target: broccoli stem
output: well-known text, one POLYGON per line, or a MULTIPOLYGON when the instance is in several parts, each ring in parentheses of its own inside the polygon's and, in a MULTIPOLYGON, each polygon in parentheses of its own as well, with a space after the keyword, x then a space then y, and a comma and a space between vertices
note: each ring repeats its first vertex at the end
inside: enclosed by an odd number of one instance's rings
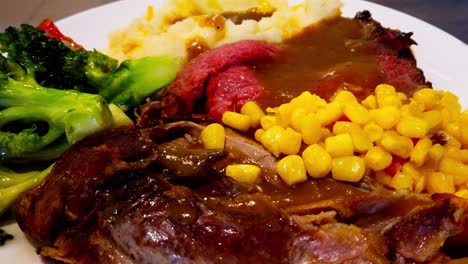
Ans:
POLYGON ((104 73, 101 68, 88 67, 86 74, 87 79, 91 85, 97 88, 97 92, 101 95, 109 102, 117 105, 126 111, 141 104, 144 99, 167 85, 173 81, 177 73, 181 67, 183 61, 179 58, 168 56, 162 56, 160 57, 144 57, 139 59, 123 61, 115 71, 108 73, 104 73))
MULTIPOLYGON (((0 215, 4 214, 16 200, 20 194, 37 186, 43 181, 47 174, 49 174, 52 169, 54 164, 49 166, 49 167, 42 171, 32 171, 27 173, 27 175, 23 174, 19 175, 19 178, 26 178, 26 180, 22 179, 17 179, 17 184, 12 185, 5 188, 0 188, 0 215)), ((13 178, 18 176, 15 172, 7 173, 9 172, 2 172, 2 176, 7 177, 8 174, 12 174, 9 177, 13 178)))

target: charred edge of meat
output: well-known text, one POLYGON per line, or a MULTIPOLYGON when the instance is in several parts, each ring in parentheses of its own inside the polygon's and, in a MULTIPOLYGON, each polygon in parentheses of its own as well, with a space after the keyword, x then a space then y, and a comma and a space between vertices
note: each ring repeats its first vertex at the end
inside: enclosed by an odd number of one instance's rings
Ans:
POLYGON ((389 83, 396 86, 419 83, 419 88, 432 87, 432 84, 424 77, 424 72, 416 66, 416 60, 412 52, 410 47, 418 44, 412 38, 414 32, 403 32, 399 30, 387 28, 384 27, 378 22, 373 19, 371 13, 367 10, 356 13, 355 18, 357 20, 362 24, 369 39, 376 39, 378 46, 378 52, 381 57, 379 60, 382 67, 387 73, 387 75, 407 75, 407 79, 405 82, 404 78, 397 78, 394 76, 390 77, 389 83), (392 67, 387 67, 387 61, 390 58, 391 64, 397 63, 407 70, 406 71, 392 72, 392 67), (391 59, 392 55, 396 58, 391 59))

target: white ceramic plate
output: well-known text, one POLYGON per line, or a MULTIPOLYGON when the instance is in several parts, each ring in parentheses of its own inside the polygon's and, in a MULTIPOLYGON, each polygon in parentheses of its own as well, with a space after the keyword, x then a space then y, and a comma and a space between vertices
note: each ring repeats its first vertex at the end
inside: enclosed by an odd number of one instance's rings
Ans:
MULTIPOLYGON (((398 11, 377 4, 356 0, 343 0, 344 5, 343 10, 343 16, 353 17, 356 12, 366 9, 370 11, 375 19, 380 22, 386 27, 396 28, 406 32, 414 32, 413 39, 419 44, 413 48, 419 66, 424 72, 426 76, 433 84, 434 88, 449 90, 456 92, 464 106, 468 106, 468 45, 439 29, 427 23, 398 11)), ((112 30, 126 26, 133 19, 145 13, 147 6, 151 4, 156 8, 163 2, 159 0, 123 0, 85 11, 62 20, 57 23, 61 31, 66 35, 70 36, 78 42, 88 48, 104 49, 108 46, 107 35, 112 30)), ((13 241, 8 241, 5 246, 0 247, 0 263, 44 263, 36 253, 34 247, 19 229, 13 220, 8 223, 0 223, 0 227, 16 237, 13 241)), ((291 0, 292 3, 301 1, 291 0)))

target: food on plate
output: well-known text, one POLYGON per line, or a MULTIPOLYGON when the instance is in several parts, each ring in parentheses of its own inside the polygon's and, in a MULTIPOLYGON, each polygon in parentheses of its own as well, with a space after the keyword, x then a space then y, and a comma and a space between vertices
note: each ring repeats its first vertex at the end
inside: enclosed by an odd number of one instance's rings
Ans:
POLYGON ((127 60, 119 64, 117 60, 97 51, 87 51, 68 38, 64 37, 51 21, 45 20, 38 28, 28 25, 23 25, 19 28, 10 27, 0 34, 0 146, 1 152, 0 156, 2 168, 8 176, 1 181, 0 198, 0 214, 3 214, 16 199, 19 194, 38 185, 49 170, 42 172, 71 145, 91 134, 114 127, 132 124, 133 122, 124 112, 140 104, 148 96, 172 81, 181 66, 180 59, 169 56, 141 58, 137 60, 127 60), (36 170, 22 174, 27 166, 36 170), (27 163, 44 162, 48 163, 31 166, 27 163))
POLYGON ((439 249, 449 239, 462 239, 453 247, 447 246, 446 250, 455 250, 456 246, 467 242, 466 238, 457 236, 466 228, 466 200, 450 195, 440 194, 433 196, 386 189, 372 180, 355 185, 329 179, 310 180, 293 188, 286 186, 276 172, 276 158, 253 140, 232 130, 226 129, 225 149, 206 149, 198 140, 205 126, 203 122, 181 121, 148 128, 120 128, 92 136, 72 147, 57 163, 43 184, 22 198, 16 209, 19 224, 23 231, 44 243, 39 254, 69 263, 304 263, 320 261, 327 263, 361 262, 378 263, 413 261, 419 262, 432 261, 444 262, 448 259, 439 249), (262 178, 254 184, 245 184, 224 176, 226 164, 255 164, 262 169, 262 178))
POLYGON ((53 166, 53 163, 46 168, 42 170, 35 169, 20 173, 11 169, 4 167, 0 168, 0 215, 4 215, 17 200, 20 195, 26 191, 32 189, 40 184, 51 170, 53 166))
POLYGON ((259 103, 264 108, 285 103, 297 96, 304 90, 308 90, 326 99, 330 99, 338 89, 346 89, 352 91, 360 99, 364 99, 380 82, 394 85, 399 92, 404 92, 409 95, 421 88, 430 86, 420 69, 416 68, 416 62, 409 49, 413 42, 409 35, 396 30, 386 29, 372 19, 369 12, 359 12, 355 19, 338 17, 307 28, 303 32, 284 41, 281 45, 253 40, 244 40, 220 46, 202 54, 189 61, 168 88, 162 91, 160 102, 143 105, 139 119, 140 124, 148 125, 151 120, 157 120, 153 115, 166 117, 183 116, 198 110, 193 108, 199 98, 207 98, 202 112, 206 110, 209 116, 219 121, 223 112, 228 110, 233 111, 239 110, 243 103, 253 100, 259 103))
POLYGON ((117 60, 102 53, 94 50, 90 51, 84 49, 73 41, 68 43, 58 29, 53 27, 54 23, 46 19, 38 28, 28 25, 23 25, 18 29, 11 27, 1 34, 0 41, 2 52, 6 53, 10 62, 20 66, 27 76, 15 72, 16 78, 27 78, 49 88, 75 90, 86 93, 99 94, 108 102, 127 109, 137 106, 148 96, 172 81, 180 67, 180 60, 170 56, 153 57, 147 56, 134 60, 126 60, 119 64, 117 60))
POLYGON ((21 196, 15 209, 18 224, 25 233, 40 242, 39 254, 66 263, 325 263, 443 263, 466 256, 468 225, 466 191, 466 117, 454 94, 432 90, 411 52, 412 34, 382 27, 367 11, 357 13, 355 18, 339 17, 340 2, 317 0, 290 6, 280 1, 247 1, 229 12, 232 2, 176 1, 166 4, 160 15, 150 7, 145 17, 116 33, 120 38, 113 39, 109 52, 122 60, 150 55, 181 56, 185 63, 171 83, 150 95, 143 104, 135 108, 136 124, 95 133, 76 143, 59 158, 41 185, 21 196), (178 42, 172 46, 163 41, 163 37, 178 42))
POLYGON ((7 233, 1 229, 0 230, 0 245, 2 245, 6 242, 5 241, 13 239, 13 236, 7 233))
POLYGON ((185 58, 190 58, 204 51, 221 45, 246 39, 263 41, 273 43, 279 43, 301 31, 306 27, 325 19, 337 17, 341 14, 341 2, 336 0, 328 1, 306 0, 296 5, 289 5, 287 0, 271 0, 216 1, 198 0, 194 1, 177 0, 173 1, 164 1, 163 6, 156 10, 150 5, 145 15, 134 20, 128 27, 111 33, 108 54, 121 60, 150 56, 170 55, 185 58))

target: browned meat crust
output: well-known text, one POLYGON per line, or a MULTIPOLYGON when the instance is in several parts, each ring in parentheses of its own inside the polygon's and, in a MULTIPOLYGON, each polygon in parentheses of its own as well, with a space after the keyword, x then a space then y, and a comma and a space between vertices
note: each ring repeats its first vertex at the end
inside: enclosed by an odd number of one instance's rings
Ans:
POLYGON ((426 80, 422 70, 418 68, 410 47, 417 43, 411 38, 413 33, 406 33, 398 30, 386 28, 372 18, 370 11, 363 11, 356 14, 355 19, 361 23, 368 39, 375 39, 377 44, 378 60, 380 65, 386 75, 386 82, 393 85, 406 94, 410 95, 419 88, 432 87, 431 83, 426 80))
MULTIPOLYGON (((316 263, 385 263, 410 261, 421 262, 446 258, 440 249, 448 237, 453 237, 466 229, 466 205, 450 195, 433 199, 425 195, 390 191, 377 186, 353 186, 328 179, 307 182, 316 193, 292 204, 278 200, 276 194, 285 188, 273 180, 265 178, 259 185, 265 187, 262 193, 255 186, 239 184, 225 177, 217 165, 225 159, 241 158, 240 149, 231 153, 203 152, 195 139, 202 126, 183 122, 152 128, 121 128, 90 137, 66 152, 43 184, 22 197, 16 209, 18 222, 23 230, 43 244, 39 251, 42 255, 70 263, 316 263), (166 167, 167 162, 189 163, 195 161, 204 168, 194 170, 198 176, 188 178, 172 166, 166 167), (168 148, 167 144, 184 144, 185 148, 168 148)), ((288 202, 298 197, 288 197, 288 202)))

